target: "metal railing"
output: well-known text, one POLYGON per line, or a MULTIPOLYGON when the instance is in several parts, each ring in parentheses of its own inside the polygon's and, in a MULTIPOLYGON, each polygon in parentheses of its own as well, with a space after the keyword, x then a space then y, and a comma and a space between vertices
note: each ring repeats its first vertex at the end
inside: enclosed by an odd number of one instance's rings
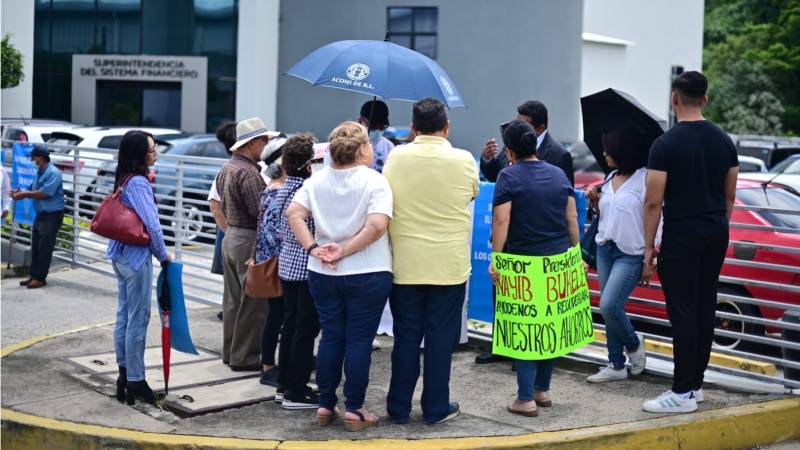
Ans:
MULTIPOLYGON (((794 235, 800 233, 800 229, 731 222, 731 249, 746 249, 767 254, 773 262, 758 261, 759 257, 755 254, 748 258, 727 257, 719 280, 717 320, 718 325, 715 331, 714 357, 708 368, 716 371, 774 385, 785 387, 786 392, 799 393, 800 383, 800 320, 794 322, 785 320, 793 314, 800 319, 800 248, 774 244, 770 236, 779 233, 794 235), (737 230, 758 231, 764 242, 735 241, 737 230), (745 277, 730 276, 730 272, 737 269, 758 271, 745 277), (787 334, 793 335, 793 339, 786 339, 787 334), (737 367, 740 363, 748 369, 737 367)), ((639 289, 628 299, 632 307, 649 307, 648 314, 628 314, 631 319, 649 329, 656 325, 661 333, 645 332, 646 340, 660 344, 672 344, 669 334, 671 326, 667 316, 661 284, 651 283, 651 290, 644 297, 639 289)), ((774 214, 800 215, 800 211, 775 208, 737 205, 736 210, 754 213, 766 212, 774 214)), ((583 352, 578 355, 572 354, 572 358, 604 364, 608 361, 602 352, 583 352)), ((599 304, 599 278, 593 271, 589 276, 593 305, 599 304)), ((485 327, 470 330, 470 336, 482 341, 492 342, 492 334, 485 327)), ((671 361, 672 353, 663 350, 669 346, 657 345, 656 351, 648 351, 649 357, 671 361)), ((605 324, 595 322, 595 330, 605 331, 605 324)), ((600 318, 600 307, 591 306, 596 318, 600 318)), ((594 342, 592 346, 605 348, 605 342, 594 342)))
MULTIPOLYGON (((214 158, 161 154, 151 178, 166 243, 176 260, 186 266, 183 273, 185 298, 210 305, 221 305, 223 292, 222 276, 210 273, 216 238, 216 226, 206 198, 213 179, 225 160, 214 158)), ((69 232, 58 233, 54 258, 76 266, 114 277, 114 272, 106 256, 108 240, 91 232, 89 227, 96 210, 112 189, 117 151, 52 144, 42 144, 51 150, 51 163, 61 168, 65 191, 65 219, 63 229, 69 228, 69 232)), ((12 244, 30 245, 31 229, 12 221, 10 227, 4 225, 2 237, 12 244)), ((11 158, 5 158, 10 175, 11 158)), ((3 141, 4 146, 15 142, 3 141)), ((154 285, 158 271, 154 272, 154 285)))
MULTIPOLYGON (((758 242, 732 240, 730 246, 755 252, 752 258, 727 258, 719 284, 725 288, 718 295, 718 302, 725 307, 717 311, 716 318, 729 327, 715 329, 715 353, 724 357, 743 358, 769 367, 765 374, 713 363, 710 367, 718 371, 791 388, 800 388, 800 358, 787 356, 786 352, 800 354, 800 341, 786 340, 781 333, 800 333, 800 324, 783 320, 786 311, 800 311, 800 247, 775 244, 768 236, 778 233, 793 235, 800 232, 794 228, 732 223, 732 239, 737 228, 759 233, 765 238, 758 242), (734 277, 729 273, 734 269, 757 271, 756 277, 734 277), (759 261, 758 253, 770 256, 771 262, 759 261), (787 371, 795 371, 791 378, 785 376, 787 371), (781 273, 783 281, 773 281, 781 273), (718 345, 725 338, 727 345, 718 345)), ((161 154, 152 182, 167 243, 177 260, 187 266, 183 274, 186 299, 212 305, 222 304, 223 277, 210 273, 215 241, 215 224, 206 199, 211 182, 225 160, 219 159, 161 154)), ((113 172, 117 151, 49 144, 52 163, 61 167, 68 198, 65 216, 65 230, 57 240, 57 251, 54 256, 71 264, 114 277, 114 273, 106 257, 107 240, 90 232, 89 225, 96 209, 113 187, 113 172)), ((669 329, 660 285, 654 282, 648 296, 635 294, 629 300, 632 305, 650 307, 651 313, 630 315, 636 321, 669 329)), ((25 245, 30 243, 30 230, 14 222, 9 229, 3 228, 3 239, 25 245)), ((741 210, 756 214, 763 212, 777 214, 800 215, 800 211, 771 208, 736 206, 741 210)), ((672 343, 668 333, 644 333, 648 340, 663 344, 672 343)), ((491 334, 472 329, 471 337, 491 341, 491 334)), ((670 360, 670 354, 649 351, 647 356, 670 360)), ((594 285, 591 294, 597 299, 597 275, 589 274, 594 285)), ((604 326, 598 322, 596 329, 603 330, 604 326)), ((472 301, 491 301, 491 299, 472 299, 472 301)), ((599 308, 593 307, 593 312, 599 315, 599 308)))

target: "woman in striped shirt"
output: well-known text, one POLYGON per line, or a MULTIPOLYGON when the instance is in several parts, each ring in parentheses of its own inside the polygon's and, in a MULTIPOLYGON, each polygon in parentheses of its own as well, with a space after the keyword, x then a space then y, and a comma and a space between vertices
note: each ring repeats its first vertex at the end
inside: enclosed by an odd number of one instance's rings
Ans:
POLYGON ((117 399, 133 406, 136 397, 150 404, 155 404, 155 395, 145 380, 144 365, 144 354, 147 329, 151 313, 151 288, 153 272, 152 257, 156 257, 162 264, 171 261, 172 257, 167 251, 159 219, 153 191, 146 176, 149 167, 155 164, 157 157, 156 146, 151 134, 134 129, 124 135, 120 144, 114 190, 122 189, 121 201, 135 211, 145 226, 151 238, 150 246, 138 246, 110 240, 106 257, 111 260, 118 281, 119 300, 115 330, 115 349, 119 372, 117 383, 117 399))

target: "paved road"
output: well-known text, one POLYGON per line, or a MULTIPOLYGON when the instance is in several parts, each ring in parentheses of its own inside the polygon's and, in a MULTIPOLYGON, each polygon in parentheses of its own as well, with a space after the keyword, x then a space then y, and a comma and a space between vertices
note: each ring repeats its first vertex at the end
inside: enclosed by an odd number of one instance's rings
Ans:
MULTIPOLYGON (((2 406, 51 417, 70 417, 77 413, 82 421, 154 431, 279 439, 302 437, 312 439, 386 437, 420 437, 511 434, 634 421, 655 417, 640 411, 640 401, 664 391, 668 380, 647 375, 625 383, 592 386, 584 382, 586 375, 597 369, 593 366, 560 361, 554 378, 553 393, 560 405, 545 412, 537 421, 511 416, 504 409, 515 389, 515 379, 507 364, 477 367, 472 361, 476 353, 469 351, 457 354, 454 359, 452 395, 463 403, 464 416, 445 427, 431 428, 423 426, 416 420, 412 426, 403 427, 386 424, 361 436, 344 435, 338 426, 327 430, 313 426, 313 412, 288 414, 271 404, 263 404, 177 421, 173 418, 155 417, 119 405, 80 383, 74 377, 77 369, 64 361, 67 356, 109 351, 112 345, 111 327, 104 327, 76 335, 52 340, 13 355, 3 361, 2 406)), ((2 279, 2 342, 3 346, 34 336, 73 329, 88 324, 113 321, 116 307, 116 288, 114 279, 83 269, 52 273, 47 288, 30 292, 17 286, 19 279, 2 279)), ((382 413, 389 377, 391 340, 383 338, 384 349, 375 353, 367 407, 382 413)), ((215 316, 216 308, 198 308, 194 303, 196 309, 191 312, 193 337, 199 346, 219 352, 221 344, 220 326, 215 316)), ((775 396, 741 394, 710 388, 707 394, 708 401, 702 409, 766 400, 775 396)), ((158 319, 150 321, 149 345, 157 345, 158 319)), ((778 450, 793 449, 792 444, 773 447, 778 450)))
MULTIPOLYGON (((117 302, 116 291, 116 281, 109 276, 83 269, 63 268, 49 275, 45 289, 29 290, 18 285, 23 278, 13 278, 3 277, 2 282, 2 302, 0 302, 0 312, 2 316, 2 346, 40 335, 65 331, 86 325, 115 320, 117 302)), ((186 306, 193 307, 204 306, 190 301, 186 306)))

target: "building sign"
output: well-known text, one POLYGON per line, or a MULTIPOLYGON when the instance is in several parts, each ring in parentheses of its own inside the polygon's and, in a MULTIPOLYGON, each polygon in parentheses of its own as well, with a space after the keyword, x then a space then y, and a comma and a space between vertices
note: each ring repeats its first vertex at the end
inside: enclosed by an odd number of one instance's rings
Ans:
POLYGON ((72 121, 77 123, 96 124, 97 96, 97 80, 114 80, 132 82, 169 82, 181 84, 180 129, 192 132, 204 132, 206 128, 207 88, 207 71, 208 63, 206 57, 132 55, 106 55, 76 54, 73 57, 72 72, 72 121))
POLYGON ((187 68, 185 62, 180 59, 162 60, 143 60, 138 57, 127 57, 123 58, 94 58, 92 67, 81 67, 80 76, 99 77, 122 77, 138 79, 145 77, 151 78, 181 80, 186 78, 197 79, 200 75, 198 70, 187 68))

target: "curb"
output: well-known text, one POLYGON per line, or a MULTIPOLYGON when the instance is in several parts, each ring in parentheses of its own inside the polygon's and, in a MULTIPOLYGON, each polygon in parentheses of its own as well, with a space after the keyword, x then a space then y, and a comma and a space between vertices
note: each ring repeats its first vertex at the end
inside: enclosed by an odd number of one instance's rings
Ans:
MULTIPOLYGON (((391 439, 310 441, 278 441, 157 433, 152 433, 45 418, 4 408, 0 413, 2 424, 1 445, 6 449, 61 448, 100 449, 109 448, 163 449, 187 449, 209 448, 232 449, 287 449, 300 450, 321 449, 338 450, 354 448, 359 449, 413 450, 528 449, 556 448, 560 450, 638 448, 650 450, 685 448, 723 449, 752 447, 800 438, 800 399, 792 398, 705 411, 689 414, 617 424, 551 432, 543 432, 512 436, 441 438, 423 440, 391 439)), ((2 357, 51 338, 107 325, 103 323, 65 332, 33 338, 2 349, 2 357)))
MULTIPOLYGON (((777 372, 777 367, 773 364, 742 357, 734 356, 716 352, 712 349, 709 362, 711 364, 769 376, 775 376, 777 372)), ((673 344, 669 343, 651 340, 645 340, 645 344, 648 351, 658 353, 672 357, 673 355, 673 344)), ((607 337, 604 330, 595 329, 595 339, 598 341, 607 342, 607 337)))

